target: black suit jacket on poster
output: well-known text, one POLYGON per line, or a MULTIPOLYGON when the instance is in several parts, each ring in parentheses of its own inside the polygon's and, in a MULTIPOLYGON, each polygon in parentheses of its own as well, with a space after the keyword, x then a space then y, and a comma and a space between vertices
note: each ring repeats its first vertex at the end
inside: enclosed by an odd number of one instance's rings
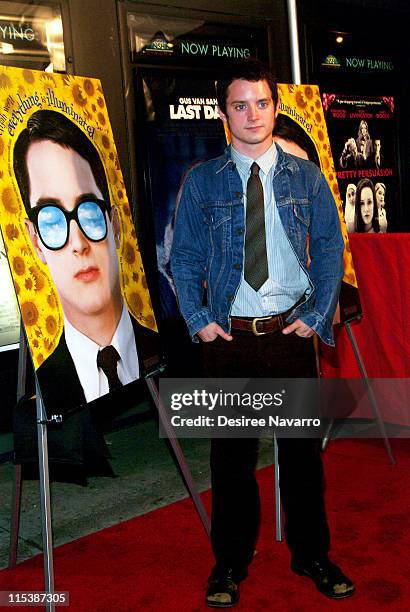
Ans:
MULTIPOLYGON (((86 403, 85 395, 82 387, 71 355, 68 349, 63 332, 58 345, 54 351, 36 371, 45 408, 49 417, 53 414, 69 415, 78 409, 86 403)), ((140 377, 144 375, 147 369, 160 360, 160 347, 158 334, 142 326, 130 315, 133 327, 140 368, 140 377)), ((105 398, 100 398, 88 404, 91 408, 105 398)))
MULTIPOLYGON (((87 404, 84 393, 63 333, 55 350, 37 370, 37 375, 46 412, 49 418, 53 414, 62 415, 63 421, 61 425, 49 425, 48 430, 48 438, 50 473, 55 480, 82 482, 90 475, 113 475, 112 469, 108 461, 109 455, 102 432, 109 422, 118 414, 135 402, 138 382, 133 382, 113 393, 108 394, 87 404)), ((13 417, 13 423, 15 458, 16 463, 37 465, 37 455, 36 409, 35 399, 25 399, 17 404, 13 417)), ((162 354, 158 334, 140 325, 131 316, 139 361, 141 379, 147 370, 160 361, 162 354)))

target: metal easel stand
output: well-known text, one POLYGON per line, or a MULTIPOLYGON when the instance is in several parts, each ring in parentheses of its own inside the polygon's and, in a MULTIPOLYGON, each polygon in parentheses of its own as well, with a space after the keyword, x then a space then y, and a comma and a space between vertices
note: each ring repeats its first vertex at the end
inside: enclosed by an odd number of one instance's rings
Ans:
MULTIPOLYGON (((44 591, 48 594, 54 594, 53 542, 52 529, 51 504, 51 499, 49 481, 48 447, 47 442, 47 425, 48 421, 41 396, 41 393, 36 376, 36 405, 37 421, 39 464, 40 493, 42 534, 44 557, 44 570, 45 586, 44 591)), ((45 604, 45 609, 54 612, 55 606, 52 601, 45 604)))
MULTIPOLYGON (((344 323, 361 375, 369 400, 374 418, 375 418, 379 431, 383 440, 386 451, 392 465, 396 463, 387 434, 384 423, 381 417, 377 402, 372 388, 370 384, 366 369, 362 357, 353 331, 351 327, 351 322, 348 321, 344 323)), ((332 418, 322 440, 322 450, 325 450, 331 437, 334 426, 334 420, 332 418)))
MULTIPOLYGON (((15 568, 17 559, 18 539, 21 508, 22 484, 22 467, 19 463, 14 466, 14 478, 12 494, 12 511, 11 516, 10 539, 9 558, 8 569, 15 568)), ((23 322, 21 320, 20 327, 19 356, 18 367, 17 402, 25 393, 27 365, 27 346, 23 322)))
POLYGON ((183 479, 208 537, 210 537, 210 521, 199 494, 179 443, 168 417, 166 410, 161 398, 158 387, 153 377, 162 371, 161 365, 146 376, 145 380, 158 412, 159 419, 169 441, 176 459, 183 479))
MULTIPOLYGON (((47 434, 47 418, 42 400, 38 382, 36 377, 36 406, 40 489, 40 498, 42 533, 44 557, 44 576, 45 586, 44 591, 49 594, 54 594, 54 576, 51 510, 48 457, 47 434)), ((15 467, 12 501, 12 510, 10 536, 9 568, 15 568, 17 555, 22 489, 22 467, 18 463, 15 467)), ((17 400, 24 396, 26 385, 28 351, 23 322, 21 321, 18 372, 17 400)), ((54 612, 55 606, 52 601, 45 603, 45 609, 54 612)))
POLYGON ((276 529, 276 541, 280 542, 283 541, 282 524, 282 510, 281 506, 280 485, 280 475, 278 453, 278 445, 275 433, 274 435, 273 441, 274 451, 274 469, 275 491, 275 507, 276 529))

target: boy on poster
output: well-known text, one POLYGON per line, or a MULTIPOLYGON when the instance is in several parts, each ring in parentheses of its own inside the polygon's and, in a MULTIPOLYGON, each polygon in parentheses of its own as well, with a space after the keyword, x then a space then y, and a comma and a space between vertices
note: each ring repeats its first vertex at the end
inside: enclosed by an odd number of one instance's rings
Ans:
MULTIPOLYGON (((125 191, 121 188, 118 161, 109 150, 114 147, 109 130, 96 130, 90 114, 74 112, 74 103, 69 104, 66 88, 68 77, 54 75, 48 79, 60 82, 66 101, 59 106, 64 113, 55 110, 56 100, 65 99, 48 88, 46 95, 26 94, 24 100, 38 100, 37 105, 23 104, 20 92, 18 111, 14 107, 7 125, 9 171, 15 193, 7 186, 2 192, 2 203, 8 218, 2 215, 5 238, 24 322, 37 370, 40 387, 47 411, 62 413, 92 401, 143 376, 145 359, 155 356, 156 347, 155 323, 137 247, 132 244, 135 234, 127 201, 115 202, 113 191, 119 199, 125 200, 125 191), (114 168, 108 168, 92 140, 98 133, 114 168), (22 239, 31 249, 16 249, 22 239), (27 300, 27 293, 33 296, 33 300, 27 300)), ((77 92, 77 105, 83 90, 71 83, 70 93, 77 92)), ((99 87, 98 83, 85 79, 89 92, 99 87)), ((100 122, 108 125, 106 112, 96 114, 100 122)), ((106 107, 103 98, 99 95, 100 109, 106 107)), ((15 99, 10 93, 4 107, 15 99)), ((37 78, 41 81, 45 76, 40 72, 37 78)), ((20 76, 23 71, 9 70, 20 76)))

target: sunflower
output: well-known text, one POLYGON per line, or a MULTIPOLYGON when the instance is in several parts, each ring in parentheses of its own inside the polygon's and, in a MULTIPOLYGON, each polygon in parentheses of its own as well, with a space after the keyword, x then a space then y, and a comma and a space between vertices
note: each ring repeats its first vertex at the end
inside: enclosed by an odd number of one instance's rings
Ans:
POLYGON ((7 237, 9 241, 13 241, 19 237, 19 230, 16 225, 10 223, 6 225, 6 229, 5 232, 7 237))
POLYGON ((55 309, 57 306, 57 302, 54 293, 52 293, 47 296, 47 304, 51 307, 49 308, 55 309))
POLYGON ((19 256, 15 256, 13 259, 12 264, 13 271, 14 271, 16 275, 21 276, 25 274, 25 263, 23 258, 19 256))
POLYGON ((42 291, 46 284, 44 274, 41 270, 40 268, 35 265, 31 265, 29 269, 31 275, 34 281, 35 287, 35 291, 38 293, 42 291))
POLYGON ((26 88, 20 83, 18 86, 17 91, 21 98, 24 98, 26 95, 26 88))
POLYGON ((90 97, 94 96, 95 92, 95 87, 91 79, 87 78, 83 80, 83 89, 87 96, 90 97))
POLYGON ((20 204, 15 195, 14 190, 10 186, 6 186, 3 190, 1 198, 1 202, 5 210, 9 213, 14 215, 18 213, 20 209, 20 204))
POLYGON ((57 324, 55 317, 53 315, 49 315, 46 319, 46 329, 48 333, 50 336, 54 336, 57 332, 58 327, 57 324))
POLYGON ((40 77, 40 83, 45 93, 50 89, 54 89, 58 86, 53 76, 49 73, 43 73, 40 77))
POLYGON ((303 110, 306 108, 307 104, 307 103, 303 95, 302 91, 298 90, 296 93, 295 98, 296 104, 298 108, 303 110))
POLYGON ((132 265, 135 261, 135 251, 133 246, 127 241, 124 244, 123 252, 124 258, 127 264, 132 265))
POLYGON ((117 171, 113 168, 111 168, 109 172, 109 179, 112 185, 117 185, 118 181, 118 176, 117 171))
POLYGON ((101 127, 105 127, 107 123, 107 121, 105 117, 104 113, 100 112, 98 112, 97 116, 97 120, 101 127))
POLYGON ((132 292, 129 297, 131 309, 133 313, 137 314, 140 316, 143 309, 143 303, 140 295, 136 292, 132 292))
POLYGON ((108 150, 111 146, 111 142, 107 135, 105 134, 103 134, 101 140, 103 147, 108 150))
POLYGON ((29 327, 34 326, 37 322, 39 318, 39 314, 38 310, 36 306, 33 301, 29 301, 21 304, 21 310, 22 316, 25 326, 29 327))
POLYGON ((314 91, 312 87, 308 85, 309 86, 305 86, 304 90, 304 94, 305 96, 308 100, 312 100, 314 96, 314 91))
POLYGON ((0 89, 10 89, 12 85, 12 81, 8 73, 7 72, 7 68, 5 67, 0 69, 0 89))
POLYGON ((43 343, 44 347, 49 354, 51 353, 55 346, 55 341, 52 339, 46 337, 46 338, 43 339, 43 343))
POLYGON ((32 70, 26 69, 25 68, 22 72, 23 79, 29 84, 32 85, 35 81, 35 76, 32 70))
POLYGON ((71 89, 71 92, 74 103, 74 106, 76 106, 80 109, 83 109, 87 104, 87 99, 85 95, 84 97, 83 91, 78 83, 74 83, 71 89))

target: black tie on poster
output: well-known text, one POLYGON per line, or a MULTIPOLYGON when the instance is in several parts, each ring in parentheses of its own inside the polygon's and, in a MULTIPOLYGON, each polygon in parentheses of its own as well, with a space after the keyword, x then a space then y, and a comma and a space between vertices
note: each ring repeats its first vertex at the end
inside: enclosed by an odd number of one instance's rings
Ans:
POLYGON ((109 389, 110 392, 115 390, 123 386, 119 378, 117 370, 119 359, 120 361, 120 355, 113 345, 108 345, 98 352, 97 359, 97 365, 104 373, 108 379, 109 389))

